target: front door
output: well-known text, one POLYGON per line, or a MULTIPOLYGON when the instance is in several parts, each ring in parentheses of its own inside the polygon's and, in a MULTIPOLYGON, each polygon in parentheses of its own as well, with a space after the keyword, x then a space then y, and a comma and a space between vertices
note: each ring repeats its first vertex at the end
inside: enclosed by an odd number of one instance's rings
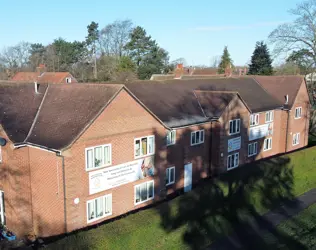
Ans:
POLYGON ((192 188, 192 163, 189 163, 184 166, 184 192, 187 192, 191 190, 192 188))
POLYGON ((0 224, 5 225, 5 216, 4 201, 4 192, 2 191, 0 191, 0 224))

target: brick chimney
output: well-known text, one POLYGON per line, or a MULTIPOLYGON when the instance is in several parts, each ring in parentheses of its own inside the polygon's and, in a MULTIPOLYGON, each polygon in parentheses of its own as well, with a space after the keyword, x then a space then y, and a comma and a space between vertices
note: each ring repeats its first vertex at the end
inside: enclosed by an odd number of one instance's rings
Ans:
POLYGON ((38 64, 40 65, 36 68, 36 72, 40 73, 38 74, 40 75, 45 72, 46 72, 46 65, 44 64, 38 64))

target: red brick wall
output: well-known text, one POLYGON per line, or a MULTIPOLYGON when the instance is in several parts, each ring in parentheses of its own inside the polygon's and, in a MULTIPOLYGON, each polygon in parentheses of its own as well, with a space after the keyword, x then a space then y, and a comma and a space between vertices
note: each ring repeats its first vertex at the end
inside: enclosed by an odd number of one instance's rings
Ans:
POLYGON ((310 105, 307 91, 305 83, 302 83, 300 87, 292 108, 289 114, 288 133, 287 151, 290 151, 298 149, 307 145, 308 143, 309 120, 309 107, 310 105), (296 133, 300 133, 300 141, 299 145, 293 146, 292 142, 293 138, 293 134, 295 134, 296 133), (295 109, 298 107, 302 107, 302 117, 299 119, 295 119, 295 109))
POLYGON ((85 148, 110 143, 112 146, 112 166, 134 160, 134 139, 141 136, 155 135, 155 170, 157 174, 155 177, 155 199, 157 199, 162 186, 164 186, 164 181, 161 182, 159 177, 165 173, 166 160, 165 139, 165 128, 127 93, 124 89, 112 102, 105 110, 74 144, 71 148, 64 152, 65 160, 66 193, 67 207, 67 226, 69 231, 87 226, 92 224, 87 224, 87 220, 86 201, 112 192, 112 216, 104 218, 104 220, 114 217, 140 207, 144 206, 152 201, 136 206, 134 204, 134 185, 153 179, 151 177, 104 191, 89 196, 89 174, 85 169, 85 148), (74 198, 79 198, 80 202, 76 206, 74 203, 74 198))
POLYGON ((0 164, 0 189, 4 191, 5 205, 6 223, 7 227, 15 232, 18 236, 22 236, 26 233, 32 231, 32 203, 30 181, 30 167, 28 159, 28 153, 29 149, 26 147, 18 149, 14 149, 13 144, 8 138, 0 126, 0 136, 7 139, 7 144, 3 147, 1 147, 2 157, 2 161, 0 164))
POLYGON ((64 233, 64 203, 62 161, 60 157, 57 157, 55 153, 36 148, 29 147, 29 152, 31 171, 31 184, 32 194, 33 216, 33 227, 36 235, 47 236, 64 233))

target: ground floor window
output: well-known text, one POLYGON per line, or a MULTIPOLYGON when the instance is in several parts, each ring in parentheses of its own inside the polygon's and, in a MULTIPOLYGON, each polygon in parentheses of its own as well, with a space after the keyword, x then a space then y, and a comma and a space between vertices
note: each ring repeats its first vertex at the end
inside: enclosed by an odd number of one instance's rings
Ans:
POLYGON ((264 141, 264 145, 263 150, 266 151, 272 149, 272 138, 266 138, 264 141))
POLYGON ((137 185, 135 185, 135 205, 145 202, 154 198, 154 182, 153 180, 151 181, 145 182, 141 184, 137 185))
POLYGON ((300 140, 300 133, 295 133, 297 134, 293 134, 293 146, 298 145, 300 140))
POLYGON ((87 201, 87 219, 88 223, 98 220, 104 217, 108 216, 112 214, 112 194, 107 194, 109 195, 102 196, 92 200, 87 201))
POLYGON ((253 156, 257 154, 257 142, 252 143, 248 144, 248 157, 253 156))
POLYGON ((171 168, 167 168, 166 171, 166 184, 167 186, 172 184, 175 183, 175 167, 169 167, 171 168))
POLYGON ((227 159, 227 168, 228 170, 238 167, 239 163, 239 153, 235 153, 233 154, 228 156, 227 159))

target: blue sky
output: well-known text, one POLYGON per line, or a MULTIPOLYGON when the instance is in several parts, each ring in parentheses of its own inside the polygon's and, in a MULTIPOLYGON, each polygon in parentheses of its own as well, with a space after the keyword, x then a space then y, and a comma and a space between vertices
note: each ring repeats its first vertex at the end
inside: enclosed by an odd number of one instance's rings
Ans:
POLYGON ((110 1, 82 0, 26 1, 0 0, 1 8, 0 23, 1 27, 0 40, 0 49, 17 43, 21 41, 38 42, 45 44, 52 42, 54 38, 62 37, 69 41, 84 39, 87 31, 86 26, 92 21, 98 22, 100 28, 118 19, 131 19, 135 25, 140 25, 157 41, 159 45, 169 51, 171 60, 184 57, 189 65, 209 65, 211 60, 214 56, 221 55, 224 46, 227 45, 235 65, 245 65, 250 59, 256 41, 262 40, 266 41, 269 34, 280 23, 293 21, 293 17, 288 13, 288 9, 295 7, 299 0, 272 0, 258 1, 252 0, 234 1, 230 0, 222 1, 209 0, 189 1, 166 1, 130 0, 110 1))

